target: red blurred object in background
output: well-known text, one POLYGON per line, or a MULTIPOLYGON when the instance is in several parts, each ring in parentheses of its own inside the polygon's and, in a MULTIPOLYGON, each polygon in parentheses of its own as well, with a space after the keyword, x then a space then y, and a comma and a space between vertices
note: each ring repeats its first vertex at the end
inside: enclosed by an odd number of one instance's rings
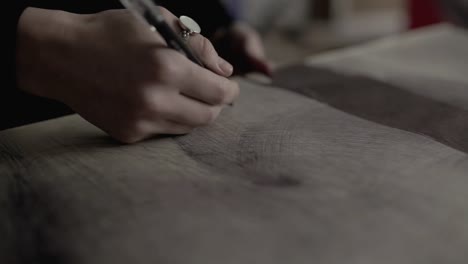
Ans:
POLYGON ((443 21, 441 11, 437 4, 434 0, 408 0, 408 8, 410 23, 410 28, 413 29, 431 25, 439 23, 443 21))

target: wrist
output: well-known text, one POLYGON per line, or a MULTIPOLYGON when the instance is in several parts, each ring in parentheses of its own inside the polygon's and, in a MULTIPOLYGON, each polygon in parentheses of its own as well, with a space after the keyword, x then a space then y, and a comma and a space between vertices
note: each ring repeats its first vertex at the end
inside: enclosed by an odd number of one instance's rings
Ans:
POLYGON ((68 49, 76 39, 76 28, 78 17, 77 15, 62 11, 50 10, 35 8, 27 8, 22 14, 19 21, 17 29, 16 68, 18 89, 34 95, 54 99, 57 87, 52 86, 48 77, 61 78, 58 76, 50 75, 59 60, 66 60, 56 54, 65 54, 61 51, 68 49))

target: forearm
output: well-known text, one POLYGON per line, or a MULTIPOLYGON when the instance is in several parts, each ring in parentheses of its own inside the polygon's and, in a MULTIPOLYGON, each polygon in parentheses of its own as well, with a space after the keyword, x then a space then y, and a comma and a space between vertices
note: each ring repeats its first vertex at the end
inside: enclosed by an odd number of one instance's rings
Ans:
MULTIPOLYGON (((6 81, 1 88, 0 105, 0 130, 47 119, 70 113, 69 109, 60 103, 32 93, 28 90, 36 83, 32 83, 31 72, 32 74, 31 64, 39 58, 33 54, 40 54, 34 51, 40 48, 35 45, 40 38, 45 39, 46 35, 52 35, 51 32, 56 30, 56 27, 51 27, 51 25, 47 25, 32 12, 27 12, 32 8, 27 8, 27 3, 21 6, 17 4, 15 21, 10 20, 10 34, 7 40, 8 46, 6 53, 8 57, 6 68, 6 81), (39 28, 47 28, 41 36, 37 34, 33 37, 34 33, 39 28)), ((50 16, 49 12, 46 16, 50 16)))
POLYGON ((6 79, 6 87, 3 87, 2 92, 2 99, 6 98, 8 94, 12 92, 16 86, 16 55, 17 33, 17 26, 19 22, 21 16, 28 3, 27 1, 12 1, 13 6, 10 15, 11 16, 2 16, 2 24, 4 28, 3 32, 7 34, 5 38, 7 47, 5 51, 4 51, 7 58, 4 62, 4 69, 6 69, 6 72, 4 76, 6 79))
POLYGON ((103 0, 99 1, 87 0, 69 0, 65 1, 55 0, 15 0, 8 3, 8 15, 2 16, 2 20, 3 32, 6 32, 5 42, 8 48, 4 51, 6 59, 2 61, 4 82, 0 90, 0 130, 47 119, 72 113, 69 108, 58 102, 25 92, 20 88, 26 85, 27 79, 23 78, 19 78, 18 65, 18 55, 23 56, 22 60, 26 61, 27 53, 31 50, 25 50, 18 52, 18 42, 19 37, 18 30, 19 23, 24 11, 29 7, 35 7, 52 10, 62 10, 77 13, 93 13, 109 9, 122 8, 118 0, 103 0))
MULTIPOLYGON (((6 38, 7 49, 5 52, 7 56, 6 65, 5 64, 7 71, 5 75, 7 78, 7 85, 10 91, 17 88, 17 79, 16 64, 18 32, 19 23, 24 11, 29 7, 33 7, 50 10, 56 10, 72 12, 78 14, 93 13, 110 9, 122 8, 118 0, 103 0, 99 1, 87 0, 69 0, 65 1, 53 0, 40 1, 28 0, 14 0, 9 5, 10 9, 8 10, 9 16, 2 16, 2 25, 4 25, 4 32, 8 32, 6 38)), ((6 91, 2 91, 3 95, 6 91)))
MULTIPOLYGON (((63 61, 67 61, 67 57, 64 56, 77 40, 74 33, 79 24, 77 21, 82 16, 63 11, 29 7, 23 13, 19 21, 17 29, 16 61, 17 89, 34 95, 55 100, 58 88, 50 85, 51 80, 43 77, 44 73, 53 72, 61 65, 63 61)), ((62 78, 65 76, 56 76, 56 78, 62 78)))

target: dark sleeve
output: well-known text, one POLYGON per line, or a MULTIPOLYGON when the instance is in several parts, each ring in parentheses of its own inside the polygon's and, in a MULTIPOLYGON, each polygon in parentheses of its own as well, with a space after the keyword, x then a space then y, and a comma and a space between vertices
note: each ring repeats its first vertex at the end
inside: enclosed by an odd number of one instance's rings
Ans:
POLYGON ((234 17, 222 3, 220 0, 206 0, 202 1, 198 0, 163 0, 158 2, 162 6, 166 7, 169 11, 173 12, 177 16, 186 15, 191 17, 199 23, 202 28, 202 34, 210 39, 217 29, 229 26, 234 21, 234 17))

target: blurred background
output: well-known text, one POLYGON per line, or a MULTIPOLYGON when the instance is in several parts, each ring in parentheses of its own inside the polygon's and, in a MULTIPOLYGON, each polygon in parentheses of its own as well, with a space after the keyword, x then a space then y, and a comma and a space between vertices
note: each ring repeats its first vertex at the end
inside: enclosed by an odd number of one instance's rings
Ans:
POLYGON ((268 55, 277 64, 286 64, 301 60, 305 57, 329 50, 354 45, 392 34, 396 34, 442 22, 440 11, 435 0, 224 0, 235 16, 248 22, 261 32, 265 42, 268 55))

